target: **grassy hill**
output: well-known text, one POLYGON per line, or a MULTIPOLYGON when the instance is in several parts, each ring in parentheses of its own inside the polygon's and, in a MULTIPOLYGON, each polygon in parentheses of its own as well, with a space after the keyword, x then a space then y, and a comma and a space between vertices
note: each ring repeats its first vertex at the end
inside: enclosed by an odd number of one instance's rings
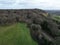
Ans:
POLYGON ((10 26, 0 26, 0 45, 37 45, 37 43, 33 41, 31 37, 30 36, 29 30, 26 26, 26 24, 22 23, 16 23, 18 24, 14 24, 10 26))
POLYGON ((60 22, 60 16, 53 16, 52 18, 55 20, 60 22))

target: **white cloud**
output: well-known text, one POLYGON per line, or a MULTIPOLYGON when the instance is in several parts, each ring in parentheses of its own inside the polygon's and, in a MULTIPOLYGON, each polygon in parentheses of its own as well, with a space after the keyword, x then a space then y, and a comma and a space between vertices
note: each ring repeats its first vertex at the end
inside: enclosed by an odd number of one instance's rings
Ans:
POLYGON ((10 1, 6 0, 0 0, 1 4, 0 2, 0 8, 18 8, 16 9, 21 8, 35 8, 48 9, 60 9, 60 0, 8 0, 10 1))

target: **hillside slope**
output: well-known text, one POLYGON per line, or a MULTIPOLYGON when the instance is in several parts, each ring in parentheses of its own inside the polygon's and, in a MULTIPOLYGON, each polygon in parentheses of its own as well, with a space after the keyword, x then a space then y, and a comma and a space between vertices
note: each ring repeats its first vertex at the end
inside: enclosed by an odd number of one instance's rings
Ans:
POLYGON ((22 23, 18 23, 10 26, 1 26, 0 29, 0 45, 37 45, 37 43, 32 40, 30 36, 29 29, 27 29, 26 24, 22 23))

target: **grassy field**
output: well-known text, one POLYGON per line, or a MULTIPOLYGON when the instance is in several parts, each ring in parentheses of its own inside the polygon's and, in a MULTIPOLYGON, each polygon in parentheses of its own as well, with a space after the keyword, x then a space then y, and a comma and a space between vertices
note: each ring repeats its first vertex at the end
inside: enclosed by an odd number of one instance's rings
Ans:
POLYGON ((37 45, 37 43, 35 41, 34 42, 30 36, 29 30, 26 26, 26 24, 22 23, 16 23, 18 24, 14 24, 10 26, 0 26, 0 45, 37 45))
POLYGON ((52 16, 52 19, 56 20, 60 22, 60 16, 52 16))

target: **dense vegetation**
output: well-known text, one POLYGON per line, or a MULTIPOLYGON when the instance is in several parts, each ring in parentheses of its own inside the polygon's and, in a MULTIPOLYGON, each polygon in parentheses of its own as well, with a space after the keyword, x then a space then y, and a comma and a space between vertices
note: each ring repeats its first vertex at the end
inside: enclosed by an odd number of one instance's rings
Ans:
POLYGON ((59 32, 60 28, 59 26, 60 26, 58 22, 57 24, 57 20, 54 19, 60 19, 60 18, 55 17, 53 18, 50 17, 48 13, 42 10, 36 9, 23 9, 21 10, 0 10, 0 24, 1 28, 0 26, 1 30, 0 33, 1 31, 0 38, 0 44, 3 45, 21 45, 19 44, 23 45, 27 44, 25 45, 34 45, 37 43, 33 42, 33 40, 37 42, 38 44, 39 45, 58 45, 60 44, 56 44, 56 40, 59 39, 55 37, 60 37, 60 30, 59 32), (29 35, 30 33, 31 37, 29 35), (25 23, 20 23, 23 22, 25 23), (27 28, 26 26, 27 23, 27 28), (32 36, 32 40, 31 38, 32 36), (15 25, 12 25, 13 24, 15 25), (9 25, 11 26, 8 26, 9 25))
POLYGON ((0 25, 8 25, 8 24, 12 24, 17 22, 28 22, 29 19, 30 19, 31 17, 34 18, 34 15, 37 15, 37 12, 38 14, 47 15, 47 13, 46 12, 38 9, 20 9, 20 10, 0 10, 0 25), (32 16, 33 16, 33 17, 32 16))
POLYGON ((52 16, 53 21, 57 23, 59 30, 60 28, 60 16, 56 16, 58 15, 54 16, 56 15, 52 16))

